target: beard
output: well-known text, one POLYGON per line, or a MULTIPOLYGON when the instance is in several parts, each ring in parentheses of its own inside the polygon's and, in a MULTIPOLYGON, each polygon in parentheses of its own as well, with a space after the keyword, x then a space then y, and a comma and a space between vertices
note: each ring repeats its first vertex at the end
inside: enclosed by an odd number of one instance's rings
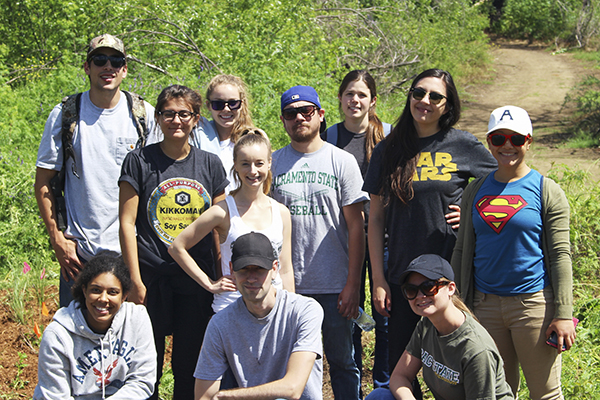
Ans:
POLYGON ((312 141, 315 137, 319 135, 319 126, 313 128, 309 123, 305 122, 301 122, 290 127, 288 133, 292 141, 300 143, 304 143, 312 141))

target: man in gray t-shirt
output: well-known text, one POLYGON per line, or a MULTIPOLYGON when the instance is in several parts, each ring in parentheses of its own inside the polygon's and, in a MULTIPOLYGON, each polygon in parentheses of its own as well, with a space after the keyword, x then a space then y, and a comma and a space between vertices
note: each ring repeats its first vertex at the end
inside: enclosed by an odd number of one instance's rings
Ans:
POLYGON ((363 180, 356 159, 349 153, 323 141, 318 133, 324 114, 319 98, 314 88, 305 86, 295 86, 284 93, 281 99, 282 121, 292 143, 274 153, 272 165, 273 180, 272 187, 272 196, 290 209, 292 220, 292 255, 297 293, 312 297, 320 303, 324 310, 323 338, 325 354, 329 363, 333 391, 336 399, 353 400, 358 399, 360 383, 359 374, 353 358, 352 333, 352 318, 358 316, 358 308, 361 272, 365 249, 363 203, 369 197, 361 189, 363 180))
POLYGON ((322 400, 322 347, 320 329, 323 318, 323 311, 317 302, 309 298, 282 290, 276 290, 271 284, 278 265, 270 240, 261 233, 252 232, 241 236, 233 243, 231 262, 232 273, 238 289, 242 296, 211 319, 205 335, 194 376, 196 380, 195 399, 208 400, 215 398, 229 398, 228 394, 235 394, 235 399, 276 398, 299 398, 305 400, 322 400), (240 389, 220 391, 221 380, 228 367, 232 370, 240 389))
MULTIPOLYGON (((71 299, 70 287, 83 266, 83 261, 103 252, 120 253, 118 230, 118 180, 122 163, 127 153, 135 147, 138 140, 138 132, 124 93, 120 91, 120 84, 127 74, 127 66, 124 46, 121 40, 109 34, 105 34, 92 39, 83 68, 90 80, 90 90, 81 94, 77 121, 72 140, 74 156, 65 162, 63 158, 62 123, 63 105, 59 104, 53 109, 48 118, 40 144, 36 165, 35 192, 41 216, 49 234, 51 243, 61 268, 60 291, 60 306, 67 306, 71 299), (64 167, 65 169, 65 201, 67 216, 66 229, 63 233, 58 227, 56 216, 56 200, 50 186, 51 179, 64 167), (72 165, 76 163, 76 175, 72 165)), ((153 129, 154 108, 144 101, 149 130, 153 129)))

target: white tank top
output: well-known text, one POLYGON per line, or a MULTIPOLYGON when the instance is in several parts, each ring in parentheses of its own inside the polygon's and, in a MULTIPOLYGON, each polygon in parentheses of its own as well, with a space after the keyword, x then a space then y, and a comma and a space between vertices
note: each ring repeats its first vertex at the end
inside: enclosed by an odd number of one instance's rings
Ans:
MULTIPOLYGON (((283 244, 283 224, 279 208, 279 204, 276 200, 269 198, 271 205, 271 225, 267 228, 263 230, 259 230, 251 229, 242 219, 239 214, 234 198, 231 196, 227 196, 226 201, 229 212, 230 220, 230 226, 226 241, 220 244, 221 254, 221 267, 223 275, 230 275, 230 264, 232 253, 232 244, 238 237, 251 232, 255 232, 262 233, 270 239, 272 245, 277 259, 279 259, 283 244)), ((240 297, 240 292, 224 292, 215 294, 212 306, 215 313, 220 311, 240 297)), ((274 275, 273 284, 277 289, 282 289, 282 281, 278 272, 274 275)))

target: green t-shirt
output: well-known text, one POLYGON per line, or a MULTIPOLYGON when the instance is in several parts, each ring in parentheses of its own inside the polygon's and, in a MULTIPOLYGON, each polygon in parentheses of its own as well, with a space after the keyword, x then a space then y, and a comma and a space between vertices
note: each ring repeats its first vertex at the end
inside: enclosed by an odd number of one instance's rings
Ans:
POLYGON ((486 330, 468 314, 466 320, 460 327, 450 334, 445 336, 439 336, 437 331, 428 318, 422 318, 415 329, 411 340, 406 349, 412 356, 420 358, 422 362, 424 379, 434 396, 438 400, 500 400, 513 399, 513 395, 505 379, 502 359, 493 340, 486 330))

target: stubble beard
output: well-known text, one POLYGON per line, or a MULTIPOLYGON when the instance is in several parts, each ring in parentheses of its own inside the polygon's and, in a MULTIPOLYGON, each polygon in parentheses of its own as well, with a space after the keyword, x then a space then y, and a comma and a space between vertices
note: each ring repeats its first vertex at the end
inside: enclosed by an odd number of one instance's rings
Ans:
POLYGON ((309 125, 304 125, 304 123, 300 123, 291 127, 288 133, 292 141, 299 143, 305 143, 310 142, 316 138, 319 134, 319 129, 318 127, 312 130, 311 131, 312 127, 309 125), (307 126, 309 130, 300 129, 302 126, 307 126))

